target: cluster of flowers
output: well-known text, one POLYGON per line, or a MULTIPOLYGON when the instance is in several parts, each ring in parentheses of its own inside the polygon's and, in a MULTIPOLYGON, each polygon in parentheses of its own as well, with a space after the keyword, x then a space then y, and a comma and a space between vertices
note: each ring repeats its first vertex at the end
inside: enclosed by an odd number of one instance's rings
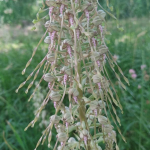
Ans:
MULTIPOLYGON (((141 66, 141 71, 143 71, 144 76, 144 80, 147 81, 149 81, 150 78, 146 70, 145 71, 146 65, 144 64, 142 65, 141 66)), ((132 79, 136 79, 137 77, 136 71, 133 69, 129 69, 129 74, 130 74, 132 79)), ((143 88, 142 87, 139 83, 138 88, 139 89, 143 88)))
MULTIPOLYGON (((132 79, 136 79, 137 77, 136 71, 133 69, 129 69, 129 73, 130 73, 132 79)), ((145 63, 144 65, 141 65, 141 70, 144 70, 146 67, 145 63)), ((144 75, 147 76, 147 74, 144 75)))
POLYGON ((134 69, 130 69, 129 72, 132 78, 135 79, 137 78, 137 75, 134 69))
MULTIPOLYGON (((114 69, 115 64, 126 82, 128 83, 128 81, 121 70, 116 61, 111 54, 105 42, 105 34, 107 33, 105 25, 105 17, 106 13, 102 10, 98 10, 97 6, 101 6, 98 1, 94 0, 46 0, 46 3, 49 8, 49 14, 50 20, 45 23, 46 31, 44 35, 48 34, 44 41, 48 45, 48 52, 44 58, 29 76, 26 81, 22 83, 16 91, 17 92, 32 76, 35 70, 37 71, 32 82, 30 83, 26 92, 27 93, 37 76, 41 67, 42 67, 45 62, 44 69, 44 74, 38 84, 33 93, 30 97, 29 100, 33 97, 40 83, 44 80, 48 83, 49 90, 46 97, 39 108, 36 113, 35 119, 31 121, 25 130, 30 126, 33 127, 38 119, 41 112, 50 100, 53 102, 55 110, 55 114, 50 117, 50 121, 47 127, 44 131, 36 146, 36 149, 40 143, 44 143, 48 136, 48 147, 50 147, 50 143, 52 136, 52 130, 53 126, 57 130, 55 149, 62 150, 84 149, 101 150, 100 144, 103 140, 105 143, 105 150, 113 150, 115 145, 117 150, 119 150, 116 139, 116 133, 113 128, 108 117, 108 111, 117 127, 118 131, 125 141, 118 126, 117 121, 120 126, 120 120, 116 112, 114 104, 122 110, 122 106, 121 105, 115 89, 109 77, 105 64, 107 62, 115 74, 121 86, 125 89, 125 87, 116 71, 114 69), (69 104, 67 107, 63 102, 65 96, 68 96, 69 104), (113 112, 111 112, 110 105, 112 108, 113 112), (95 133, 92 133, 93 129, 95 133), (115 97, 113 93, 115 93, 115 97)), ((32 56, 23 72, 24 74, 26 69, 29 65, 35 53, 35 50, 32 56)))

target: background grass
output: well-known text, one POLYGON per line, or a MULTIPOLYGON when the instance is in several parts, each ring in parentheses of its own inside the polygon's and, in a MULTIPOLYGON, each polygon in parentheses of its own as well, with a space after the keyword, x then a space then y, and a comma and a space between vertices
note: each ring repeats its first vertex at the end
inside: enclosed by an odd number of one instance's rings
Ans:
MULTIPOLYGON (((34 117, 34 101, 27 102, 28 99, 33 90, 33 87, 26 96, 24 92, 27 86, 21 89, 17 95, 14 90, 24 81, 38 63, 44 56, 47 49, 46 45, 42 43, 37 52, 33 60, 31 65, 27 70, 26 74, 22 77, 21 73, 26 63, 30 58, 33 49, 37 44, 42 34, 44 33, 42 29, 35 31, 30 31, 31 27, 29 23, 36 15, 36 11, 38 8, 35 1, 26 1, 25 3, 14 0, 8 3, 6 0, 0 3, 0 15, 1 22, 0 35, 0 115, 0 150, 27 150, 34 149, 39 138, 40 138, 41 134, 45 127, 39 127, 40 120, 34 128, 30 128, 24 133, 24 129, 34 117), (9 8, 13 9, 13 13, 9 14, 4 13, 4 11, 9 8), (25 21, 25 23, 21 23, 25 21)), ((114 83, 124 109, 124 114, 122 115, 118 109, 118 113, 122 123, 121 130, 127 141, 125 144, 118 134, 118 143, 121 150, 149 150, 150 144, 150 116, 149 118, 150 110, 150 82, 149 78, 150 74, 150 29, 149 1, 135 0, 126 1, 112 0, 110 4, 114 6, 114 14, 120 18, 120 25, 125 29, 121 33, 116 27, 116 22, 108 18, 108 29, 112 35, 108 35, 107 38, 108 46, 112 54, 115 54, 119 56, 119 65, 130 81, 130 86, 128 86, 126 91, 122 90, 116 81, 113 74, 110 75, 114 83), (136 71, 137 77, 134 81, 129 74, 129 69, 133 68, 136 71), (147 67, 142 71, 140 67, 145 63, 147 67), (137 85, 142 85, 140 90, 137 85)), ((47 120, 54 110, 51 104, 46 107, 47 113, 47 120)), ((41 146, 37 149, 48 149, 46 143, 44 146, 41 146)), ((41 84, 42 88, 46 88, 44 84, 41 84)), ((55 140, 55 136, 53 134, 53 140, 55 140)), ((39 77, 43 74, 41 71, 39 77)))

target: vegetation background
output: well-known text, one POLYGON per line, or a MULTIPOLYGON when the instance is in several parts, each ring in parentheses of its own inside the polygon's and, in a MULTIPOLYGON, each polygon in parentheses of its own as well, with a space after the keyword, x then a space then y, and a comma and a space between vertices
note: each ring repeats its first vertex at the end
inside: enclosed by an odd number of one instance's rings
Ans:
MULTIPOLYGON (((23 92, 26 90, 27 86, 21 89, 17 95, 15 91, 19 84, 23 82, 29 74, 43 57, 47 49, 46 45, 42 43, 38 49, 38 51, 31 65, 27 70, 26 74, 22 77, 21 73, 26 63, 29 59, 35 46, 36 46, 41 37, 44 32, 44 28, 38 27, 36 31, 31 31, 32 25, 33 27, 32 21, 35 17, 40 5, 38 0, 26 0, 22 1, 16 0, 0 0, 0 150, 30 150, 34 149, 39 138, 49 119, 49 117, 54 111, 52 104, 49 104, 42 113, 41 119, 36 124, 34 128, 30 128, 24 133, 24 129, 34 117, 34 112, 44 97, 44 93, 46 92, 46 86, 42 83, 40 88, 31 102, 27 101, 34 88, 32 88, 27 95, 23 92)), ((117 110, 122 122, 121 130, 126 138, 127 143, 124 143, 119 134, 117 134, 120 150, 150 150, 150 79, 150 4, 150 0, 127 0, 123 1, 117 0, 111 0, 109 5, 114 7, 113 14, 119 19, 119 23, 124 29, 121 33, 116 26, 116 22, 107 15, 108 29, 111 33, 111 35, 107 35, 107 41, 109 49, 117 60, 125 75, 129 78, 130 86, 127 86, 127 90, 123 91, 115 80, 114 75, 110 72, 112 81, 113 80, 125 112, 122 116, 121 111, 117 110), (130 69, 134 69, 137 76, 132 76, 129 72, 130 69), (147 65, 141 67, 141 65, 147 65)), ((109 10, 106 5, 106 1, 102 0, 100 2, 104 7, 105 9, 109 10)), ((38 148, 44 150, 48 149, 46 144, 38 148)), ((42 74, 40 71, 39 79, 42 74)), ((56 139, 54 135, 52 139, 56 139)))

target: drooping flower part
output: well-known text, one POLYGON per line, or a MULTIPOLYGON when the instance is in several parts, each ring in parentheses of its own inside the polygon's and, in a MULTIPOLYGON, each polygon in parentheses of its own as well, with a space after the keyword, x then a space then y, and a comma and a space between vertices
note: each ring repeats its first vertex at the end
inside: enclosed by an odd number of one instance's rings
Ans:
MULTIPOLYGON (((35 114, 34 120, 29 123, 25 130, 29 127, 35 125, 42 111, 48 103, 53 103, 54 107, 50 107, 55 110, 55 114, 51 116, 48 124, 37 144, 35 150, 39 145, 40 143, 43 144, 48 136, 48 146, 49 148, 52 137, 53 126, 57 132, 56 139, 57 139, 55 149, 61 150, 62 149, 66 150, 75 149, 83 149, 102 150, 101 146, 101 139, 105 140, 105 150, 113 150, 115 144, 117 150, 118 150, 115 128, 110 123, 107 113, 108 108, 112 115, 114 122, 124 141, 125 140, 119 129, 118 124, 120 125, 120 120, 116 112, 114 105, 118 106, 122 111, 122 107, 118 98, 116 100, 113 93, 117 93, 112 91, 115 87, 111 88, 112 83, 107 72, 106 65, 110 65, 110 67, 115 74, 118 81, 123 88, 125 87, 117 73, 114 69, 115 64, 126 82, 128 83, 128 81, 114 59, 109 50, 105 42, 106 24, 105 18, 106 14, 103 10, 97 10, 97 6, 99 3, 95 0, 89 0, 85 1, 79 0, 46 0, 45 2, 49 9, 48 15, 49 15, 48 21, 45 24, 46 32, 42 38, 42 40, 48 31, 49 36, 45 37, 44 41, 47 45, 48 49, 46 55, 29 76, 19 87, 16 92, 25 85, 28 80, 34 75, 33 80, 29 85, 27 91, 31 88, 39 73, 41 68, 43 68, 43 75, 40 80, 29 100, 31 100, 38 89, 40 84, 43 80, 48 83, 47 94, 35 114), (76 139, 68 136, 74 135, 75 132, 76 139), (94 134, 90 133, 94 130, 94 134), (109 109, 111 105, 112 109, 109 109), (113 117, 114 113, 115 117, 113 117)), ((30 64, 35 54, 36 50, 35 50, 31 58, 28 62, 23 72, 25 74, 26 69, 30 64)), ((132 68, 129 72, 134 80, 137 76, 132 68)))

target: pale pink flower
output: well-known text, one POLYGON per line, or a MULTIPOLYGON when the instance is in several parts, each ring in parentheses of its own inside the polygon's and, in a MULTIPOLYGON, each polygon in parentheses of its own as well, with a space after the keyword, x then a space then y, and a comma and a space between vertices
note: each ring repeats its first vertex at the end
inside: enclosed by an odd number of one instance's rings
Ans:
POLYGON ((51 17, 52 12, 54 8, 53 6, 49 8, 49 17, 51 17))
POLYGON ((77 29, 76 30, 77 39, 81 38, 80 37, 80 31, 81 30, 77 29))
POLYGON ((89 12, 88 10, 85 10, 85 15, 88 21, 89 21, 90 17, 89 12))
POLYGON ((131 74, 135 74, 135 70, 134 69, 130 69, 129 72, 131 74))
POLYGON ((97 109, 94 110, 95 116, 97 116, 98 112, 97 113, 97 109))
POLYGON ((74 101, 77 103, 77 96, 73 96, 74 101))
POLYGON ((101 83, 98 83, 98 87, 100 91, 101 89, 101 83))
POLYGON ((62 4, 60 7, 60 14, 63 15, 63 11, 65 7, 66 6, 62 4))
POLYGON ((96 46, 96 39, 94 38, 92 38, 92 42, 94 46, 95 48, 96 46))
POLYGON ((49 81, 48 86, 48 88, 51 89, 51 83, 49 81))
POLYGON ((70 57, 72 57, 71 48, 71 46, 69 44, 67 47, 67 51, 70 57))
POLYGON ((54 107, 56 110, 57 104, 57 102, 54 101, 54 107))
POLYGON ((141 89, 141 85, 138 85, 138 89, 141 89))
POLYGON ((64 77, 64 84, 66 85, 67 78, 68 78, 67 74, 65 74, 64 77))
POLYGON ((137 77, 137 74, 135 73, 134 73, 130 76, 134 79, 138 78, 137 77))
POLYGON ((97 62, 98 67, 102 66, 100 65, 100 61, 99 60, 95 61, 97 62))
POLYGON ((99 25, 99 28, 102 34, 103 30, 103 29, 101 25, 99 25))
POLYGON ((87 144, 88 137, 86 136, 84 136, 84 142, 86 146, 87 144))
POLYGON ((72 27, 74 24, 74 20, 72 15, 70 15, 69 18, 69 22, 72 27))
POLYGON ((145 67, 146 69, 146 65, 144 64, 145 65, 141 65, 141 69, 142 71, 145 67))
POLYGON ((116 62, 119 58, 119 56, 118 55, 114 55, 113 57, 115 60, 116 62))

